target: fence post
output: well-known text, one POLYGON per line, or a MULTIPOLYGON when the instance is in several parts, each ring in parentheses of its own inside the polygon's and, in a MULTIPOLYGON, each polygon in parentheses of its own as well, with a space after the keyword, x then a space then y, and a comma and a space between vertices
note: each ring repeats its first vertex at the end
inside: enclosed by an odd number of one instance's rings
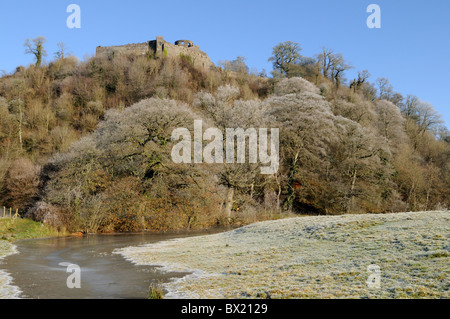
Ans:
POLYGON ((9 218, 13 217, 12 216, 11 214, 12 212, 12 208, 10 208, 9 211, 9 218))

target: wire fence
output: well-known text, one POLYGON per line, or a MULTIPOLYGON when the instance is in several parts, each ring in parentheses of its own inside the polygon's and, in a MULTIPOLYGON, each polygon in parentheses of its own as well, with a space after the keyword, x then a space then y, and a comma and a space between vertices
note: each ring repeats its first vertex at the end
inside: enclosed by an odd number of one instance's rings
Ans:
POLYGON ((0 211, 0 219, 3 218, 7 218, 12 219, 21 218, 20 214, 19 213, 18 209, 14 210, 11 208, 3 207, 0 211))

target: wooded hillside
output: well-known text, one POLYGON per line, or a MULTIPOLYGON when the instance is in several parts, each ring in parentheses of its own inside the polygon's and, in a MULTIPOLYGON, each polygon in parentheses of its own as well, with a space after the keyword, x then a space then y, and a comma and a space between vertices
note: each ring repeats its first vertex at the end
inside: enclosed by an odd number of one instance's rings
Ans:
POLYGON ((395 91, 386 78, 377 79, 371 84, 368 71, 360 71, 357 79, 345 80, 345 73, 350 67, 341 55, 326 48, 315 57, 301 57, 298 44, 286 42, 274 47, 272 77, 249 71, 244 58, 221 62, 219 67, 207 71, 196 69, 189 57, 165 58, 121 56, 110 59, 93 57, 82 62, 62 54, 48 64, 17 68, 16 72, 0 77, 0 205, 19 209, 21 213, 58 227, 87 231, 129 231, 141 229, 163 230, 206 227, 218 224, 237 224, 273 218, 281 213, 312 214, 376 213, 442 209, 450 206, 450 135, 432 106, 413 95, 403 96, 395 91), (169 155, 175 142, 171 140, 172 131, 180 126, 192 129, 194 120, 203 120, 205 127, 230 128, 280 128, 280 168, 275 175, 261 175, 257 164, 175 164, 169 155))

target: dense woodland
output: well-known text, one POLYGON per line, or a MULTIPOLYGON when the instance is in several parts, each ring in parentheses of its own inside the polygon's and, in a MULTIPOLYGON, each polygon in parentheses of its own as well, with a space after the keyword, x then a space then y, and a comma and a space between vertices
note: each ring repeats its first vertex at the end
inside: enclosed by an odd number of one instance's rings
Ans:
POLYGON ((19 210, 21 214, 70 231, 102 232, 119 231, 189 229, 231 224, 236 225, 292 214, 325 214, 378 213, 445 209, 450 206, 450 135, 434 107, 415 96, 398 94, 386 78, 371 79, 368 70, 359 71, 356 79, 346 79, 345 74, 351 67, 342 55, 325 48, 314 57, 302 57, 300 44, 288 41, 277 45, 269 59, 273 64, 272 77, 248 68, 243 57, 221 62, 217 68, 209 70, 196 69, 189 57, 117 56, 111 59, 92 57, 81 61, 67 54, 63 44, 50 63, 42 62, 45 41, 41 38, 26 42, 27 53, 35 55, 37 64, 19 68, 13 73, 0 77, 0 205, 19 210), (201 119, 206 127, 229 128, 280 128, 280 169, 276 175, 261 175, 257 164, 175 164, 169 154, 175 142, 171 140, 172 131, 179 127, 193 128, 193 120, 201 119))

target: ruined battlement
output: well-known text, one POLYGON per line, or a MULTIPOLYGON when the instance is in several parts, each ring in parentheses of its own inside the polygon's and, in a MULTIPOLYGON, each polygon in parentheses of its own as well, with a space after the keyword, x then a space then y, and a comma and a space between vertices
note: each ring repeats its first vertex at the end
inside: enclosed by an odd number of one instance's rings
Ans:
POLYGON ((214 66, 210 59, 205 52, 201 51, 199 47, 189 40, 179 40, 172 44, 164 40, 162 36, 159 36, 154 40, 142 43, 137 43, 118 46, 111 46, 105 47, 99 46, 96 50, 96 56, 101 57, 106 57, 111 58, 121 54, 146 55, 150 54, 157 57, 164 57, 162 56, 174 57, 182 55, 187 56, 191 58, 195 66, 207 69, 214 66))

